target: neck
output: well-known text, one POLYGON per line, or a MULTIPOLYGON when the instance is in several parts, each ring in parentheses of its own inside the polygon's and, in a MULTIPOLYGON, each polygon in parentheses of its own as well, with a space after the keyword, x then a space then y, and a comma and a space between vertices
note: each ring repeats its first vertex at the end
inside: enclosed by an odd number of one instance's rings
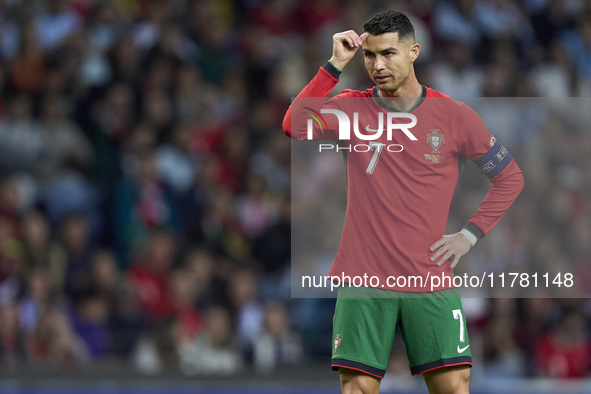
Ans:
POLYGON ((419 97, 421 96, 423 87, 418 81, 414 74, 409 75, 408 79, 404 82, 395 90, 386 90, 378 89, 380 97, 384 99, 388 104, 405 111, 413 107, 419 97))

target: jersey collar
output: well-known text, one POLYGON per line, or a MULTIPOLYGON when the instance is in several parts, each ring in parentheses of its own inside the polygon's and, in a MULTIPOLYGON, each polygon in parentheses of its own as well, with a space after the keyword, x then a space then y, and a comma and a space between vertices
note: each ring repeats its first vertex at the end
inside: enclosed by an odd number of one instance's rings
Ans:
MULTIPOLYGON (((375 85, 373 89, 373 94, 375 99, 381 106, 389 111, 398 112, 405 112, 398 108, 392 106, 386 103, 379 95, 379 89, 375 85)), ((427 92, 425 86, 421 84, 421 94, 414 105, 406 112, 410 112, 417 108, 424 101, 426 97, 427 92)))

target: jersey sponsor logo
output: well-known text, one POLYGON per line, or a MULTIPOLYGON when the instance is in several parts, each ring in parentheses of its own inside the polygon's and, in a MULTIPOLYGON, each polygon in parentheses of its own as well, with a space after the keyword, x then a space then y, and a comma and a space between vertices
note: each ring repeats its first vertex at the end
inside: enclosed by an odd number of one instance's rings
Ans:
POLYGON ((462 353, 467 350, 470 346, 471 345, 468 345, 462 348, 461 349, 459 345, 457 347, 457 352, 461 354, 462 353))
POLYGON ((442 153, 439 150, 442 145, 445 144, 445 138, 444 134, 439 133, 440 129, 430 129, 431 133, 430 134, 426 134, 427 138, 427 143, 429 143, 433 149, 431 153, 432 154, 438 154, 442 153))
POLYGON ((341 345, 341 341, 340 334, 337 334, 333 344, 334 350, 334 355, 338 354, 337 353, 337 350, 340 346, 341 345))

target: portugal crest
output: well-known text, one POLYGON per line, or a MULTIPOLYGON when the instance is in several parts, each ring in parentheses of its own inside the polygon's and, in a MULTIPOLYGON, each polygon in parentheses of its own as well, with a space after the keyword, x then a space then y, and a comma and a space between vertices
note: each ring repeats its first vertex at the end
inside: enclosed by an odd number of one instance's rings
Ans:
POLYGON ((431 133, 430 134, 426 134, 427 138, 427 141, 433 149, 431 153, 434 154, 440 154, 439 148, 445 143, 445 137, 444 135, 439 133, 440 129, 430 129, 431 133))
POLYGON ((341 341, 340 334, 337 334, 333 344, 334 349, 334 353, 335 355, 337 354, 337 350, 339 347, 341 343, 341 341))

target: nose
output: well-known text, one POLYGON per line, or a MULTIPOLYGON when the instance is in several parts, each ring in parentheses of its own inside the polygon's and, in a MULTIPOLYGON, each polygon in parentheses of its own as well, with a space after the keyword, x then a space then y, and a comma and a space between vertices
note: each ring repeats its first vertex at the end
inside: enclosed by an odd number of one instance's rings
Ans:
POLYGON ((379 55, 377 55, 374 64, 374 70, 376 71, 380 71, 384 69, 385 67, 385 63, 383 57, 379 55))

